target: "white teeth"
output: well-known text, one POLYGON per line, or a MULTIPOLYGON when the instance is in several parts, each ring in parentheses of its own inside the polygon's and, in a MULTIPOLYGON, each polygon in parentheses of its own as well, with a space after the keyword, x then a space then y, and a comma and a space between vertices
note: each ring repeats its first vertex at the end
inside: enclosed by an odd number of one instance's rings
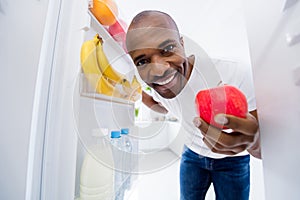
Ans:
POLYGON ((175 75, 174 73, 174 75, 164 81, 155 82, 155 84, 162 85, 168 84, 168 83, 172 81, 175 75))

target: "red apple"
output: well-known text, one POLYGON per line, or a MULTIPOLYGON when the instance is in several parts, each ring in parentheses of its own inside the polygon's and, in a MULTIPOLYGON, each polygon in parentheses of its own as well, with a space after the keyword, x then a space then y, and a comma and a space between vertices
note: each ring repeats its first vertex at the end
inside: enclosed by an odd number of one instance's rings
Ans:
POLYGON ((123 20, 119 19, 113 25, 109 26, 108 31, 110 34, 114 39, 116 41, 120 44, 125 51, 126 52, 127 52, 126 47, 126 35, 127 25, 123 20))
POLYGON ((216 127, 221 128, 226 128, 219 124, 214 120, 215 115, 221 113, 232 115, 243 118, 247 118, 246 117, 248 110, 247 100, 244 94, 240 90, 235 87, 228 85, 224 85, 213 88, 199 91, 195 99, 197 111, 200 117, 206 122, 216 127))
POLYGON ((109 26, 108 31, 109 32, 111 36, 116 37, 114 36, 122 35, 122 37, 125 36, 127 27, 127 25, 123 20, 119 19, 113 24, 114 25, 109 26))

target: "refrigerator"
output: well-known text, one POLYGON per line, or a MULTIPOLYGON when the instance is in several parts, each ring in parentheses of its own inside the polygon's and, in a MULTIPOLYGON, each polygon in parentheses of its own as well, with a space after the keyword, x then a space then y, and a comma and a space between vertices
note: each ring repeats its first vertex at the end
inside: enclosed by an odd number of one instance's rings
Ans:
POLYGON ((260 126, 263 168, 265 188, 265 195, 266 199, 278 200, 283 199, 300 199, 300 194, 299 189, 300 183, 299 162, 300 152, 298 146, 300 123, 300 114, 299 110, 300 92, 299 87, 300 73, 300 2, 296 0, 280 0, 270 1, 249 0, 243 1, 250 52, 257 105, 260 126))
MULTIPOLYGON (((18 200, 22 199, 31 200, 43 199, 58 200, 76 199, 79 195, 80 169, 84 156, 89 149, 87 145, 93 143, 92 134, 102 129, 109 130, 129 127, 133 134, 138 134, 134 122, 134 103, 99 95, 96 97, 86 92, 82 80, 80 62, 80 49, 83 42, 93 37, 96 32, 107 42, 105 48, 109 59, 114 61, 116 68, 131 78, 134 73, 131 60, 88 11, 88 1, 56 0, 0 0, 0 66, 1 72, 0 135, 0 175, 0 199, 18 200), (91 134, 83 136, 82 132, 91 134)), ((298 103, 300 99, 299 92, 300 79, 299 62, 299 11, 300 5, 298 0, 282 0, 270 1, 243 1, 256 96, 260 127, 266 199, 299 199, 299 152, 298 148, 300 111, 298 103)))
MULTIPOLYGON (((129 129, 132 135, 135 131, 134 124, 134 102, 119 98, 99 94, 95 95, 89 91, 81 71, 80 60, 80 49, 84 41, 89 40, 97 33, 101 36, 104 42, 104 49, 109 61, 113 62, 113 66, 131 80, 135 72, 131 60, 124 50, 110 35, 107 31, 93 16, 89 11, 89 1, 56 0, 16 1, 0 0, 1 44, 1 131, 1 177, 1 186, 0 199, 25 199, 29 200, 40 199, 77 199, 80 195, 80 175, 82 163, 86 154, 97 141, 92 134, 103 131, 108 133, 112 130, 129 129)), ((137 167, 137 162, 130 167, 137 167)))

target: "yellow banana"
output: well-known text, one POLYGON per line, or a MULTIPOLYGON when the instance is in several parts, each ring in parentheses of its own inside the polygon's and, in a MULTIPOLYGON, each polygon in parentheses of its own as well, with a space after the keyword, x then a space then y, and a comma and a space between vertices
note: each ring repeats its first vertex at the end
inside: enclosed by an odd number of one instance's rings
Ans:
POLYGON ((96 46, 99 41, 97 37, 93 37, 95 38, 93 40, 89 40, 83 43, 82 47, 81 48, 81 56, 80 54, 81 66, 83 71, 85 75, 85 76, 93 88, 96 89, 97 83, 98 80, 101 74, 98 64, 96 52, 96 46))
POLYGON ((131 85, 130 83, 127 79, 123 79, 122 82, 121 81, 123 91, 126 93, 127 98, 133 101, 134 101, 138 100, 141 96, 142 92, 142 90, 141 86, 136 77, 135 75, 132 80, 131 85))
POLYGON ((98 34, 91 40, 87 40, 89 41, 84 42, 81 48, 81 53, 80 57, 81 61, 81 65, 85 76, 95 91, 98 93, 116 97, 122 97, 121 93, 119 92, 117 88, 114 87, 114 84, 110 83, 107 79, 107 78, 103 76, 99 67, 98 61, 97 58, 97 46, 100 41, 98 34))
POLYGON ((131 88, 133 88, 133 90, 140 94, 142 93, 142 89, 141 85, 138 81, 135 75, 134 76, 131 83, 131 88))
POLYGON ((131 85, 129 81, 127 79, 123 78, 121 82, 122 87, 124 91, 127 95, 130 95, 131 94, 133 90, 132 91, 131 85))
POLYGON ((106 78, 107 77, 101 76, 100 76, 96 91, 99 93, 120 98, 122 97, 122 95, 118 90, 118 89, 114 87, 114 85, 109 82, 106 78))
POLYGON ((97 60, 101 71, 103 75, 104 75, 109 79, 115 82, 116 83, 120 83, 124 77, 125 76, 113 69, 108 60, 103 50, 103 47, 101 38, 99 38, 99 41, 96 46, 97 52, 96 50, 97 56, 97 60))

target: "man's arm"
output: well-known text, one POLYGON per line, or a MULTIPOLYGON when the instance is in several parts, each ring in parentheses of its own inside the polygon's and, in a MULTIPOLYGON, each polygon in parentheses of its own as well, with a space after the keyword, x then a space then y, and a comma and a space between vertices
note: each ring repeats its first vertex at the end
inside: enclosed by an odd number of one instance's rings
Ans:
POLYGON ((168 112, 168 110, 160 104, 158 103, 160 102, 155 101, 152 96, 149 95, 143 91, 142 94, 142 102, 148 107, 154 111, 159 112, 157 113, 167 114, 168 112))

